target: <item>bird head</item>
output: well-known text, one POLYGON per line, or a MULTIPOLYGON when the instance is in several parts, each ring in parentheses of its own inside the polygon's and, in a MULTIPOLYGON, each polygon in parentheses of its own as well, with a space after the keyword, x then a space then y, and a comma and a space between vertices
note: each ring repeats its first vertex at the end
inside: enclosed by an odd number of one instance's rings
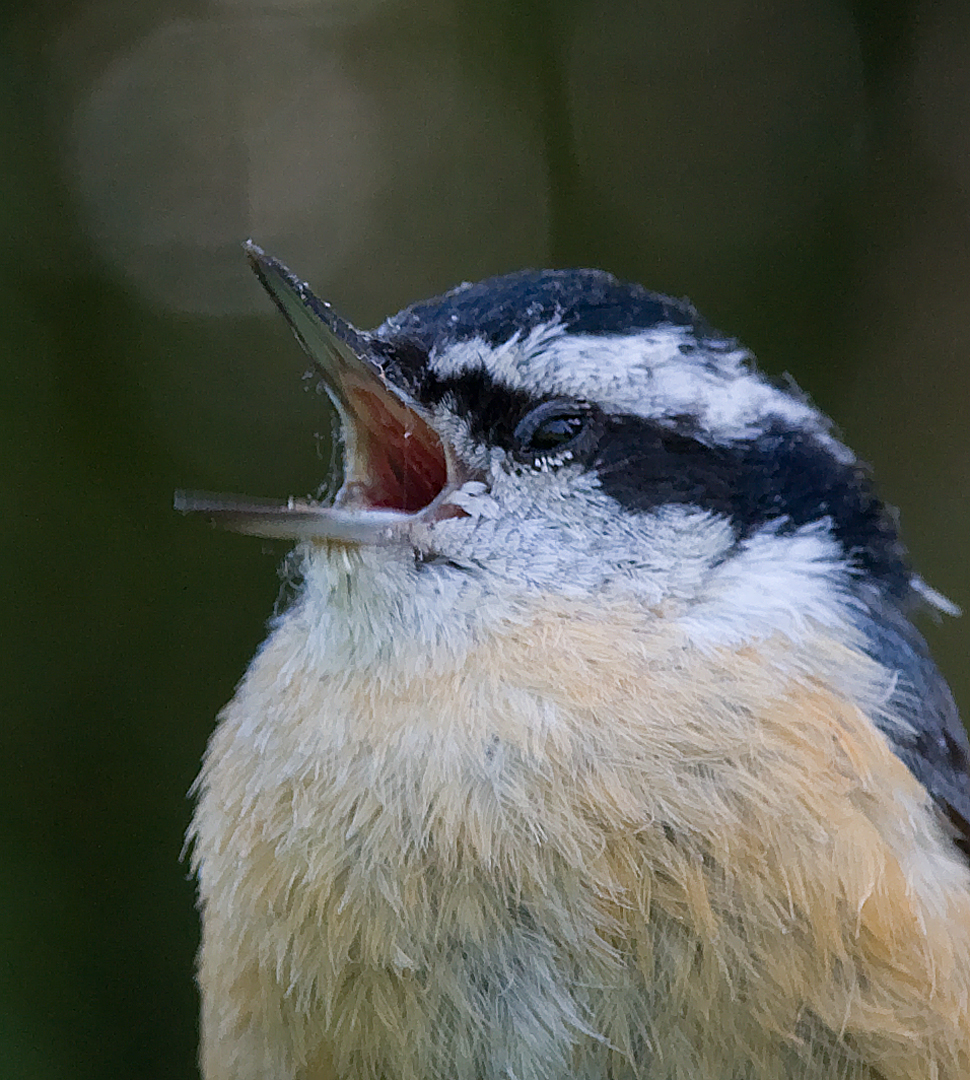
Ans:
POLYGON ((793 635, 808 622, 844 621, 860 597, 903 607, 919 592, 945 610, 948 604, 909 571, 892 513, 874 495, 866 469, 833 433, 831 422, 791 385, 776 385, 759 373, 744 348, 708 327, 690 305, 593 270, 521 272, 461 286, 437 298, 411 305, 369 333, 356 330, 279 262, 248 243, 250 264, 300 341, 339 415, 344 451, 343 483, 331 502, 289 500, 285 505, 180 493, 178 508, 203 512, 238 531, 303 541, 304 575, 334 602, 336 581, 352 576, 357 607, 380 595, 388 626, 440 638, 536 595, 635 603, 679 623, 691 639, 729 645, 779 632, 793 635))

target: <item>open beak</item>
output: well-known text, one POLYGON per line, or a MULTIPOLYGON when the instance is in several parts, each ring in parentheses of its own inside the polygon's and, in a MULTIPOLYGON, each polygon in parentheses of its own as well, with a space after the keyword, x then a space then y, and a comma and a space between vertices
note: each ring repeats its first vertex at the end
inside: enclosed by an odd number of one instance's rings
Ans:
POLYGON ((244 246, 253 269, 288 323, 319 375, 340 416, 345 455, 344 481, 332 505, 289 499, 285 504, 204 493, 176 492, 176 510, 203 513, 232 530, 266 537, 332 540, 354 543, 390 542, 406 533, 417 520, 433 516, 450 489, 449 453, 414 401, 403 390, 389 383, 367 337, 341 318, 282 264, 250 241, 244 246))

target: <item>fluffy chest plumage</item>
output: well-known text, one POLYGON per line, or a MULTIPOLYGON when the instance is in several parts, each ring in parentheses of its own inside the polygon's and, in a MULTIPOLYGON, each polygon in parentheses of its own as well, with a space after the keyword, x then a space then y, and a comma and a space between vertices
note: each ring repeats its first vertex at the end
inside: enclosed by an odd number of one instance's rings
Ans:
MULTIPOLYGON (((829 692, 778 643, 722 657, 700 656, 622 609, 607 624, 592 612, 562 607, 499 633, 439 670, 374 670, 324 679, 292 659, 305 654, 285 623, 258 658, 214 737, 203 777, 195 843, 207 924, 200 975, 212 1010, 206 1018, 208 1077, 348 1077, 393 1080, 642 1076, 660 1080, 878 1075, 861 1061, 877 1062, 886 1078, 958 1077, 967 1063, 966 1000, 918 1004, 942 993, 934 973, 970 954, 970 911, 965 872, 950 856, 925 795, 859 708, 829 692), (885 1006, 893 996, 912 1005, 885 1031, 885 1006)), ((810 652, 857 668, 857 686, 878 683, 865 661, 837 642, 818 640, 810 652)), ((970 971, 946 984, 970 990, 970 971)))

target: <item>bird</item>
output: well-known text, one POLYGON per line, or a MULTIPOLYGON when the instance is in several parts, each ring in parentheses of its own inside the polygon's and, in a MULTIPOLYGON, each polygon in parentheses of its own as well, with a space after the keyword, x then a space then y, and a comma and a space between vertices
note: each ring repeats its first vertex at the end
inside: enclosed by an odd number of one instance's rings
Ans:
POLYGON ((970 1077, 970 748, 950 691, 912 620, 920 611, 958 613, 911 568, 894 513, 830 421, 794 383, 767 379, 743 345, 708 326, 692 305, 592 269, 521 271, 468 284, 406 308, 369 333, 354 328, 285 266, 249 241, 250 265, 293 331, 340 420, 343 477, 335 494, 279 502, 180 491, 175 505, 247 534, 292 540, 293 593, 219 719, 204 758, 189 839, 200 907, 201 1073, 206 1080, 959 1080, 970 1077))

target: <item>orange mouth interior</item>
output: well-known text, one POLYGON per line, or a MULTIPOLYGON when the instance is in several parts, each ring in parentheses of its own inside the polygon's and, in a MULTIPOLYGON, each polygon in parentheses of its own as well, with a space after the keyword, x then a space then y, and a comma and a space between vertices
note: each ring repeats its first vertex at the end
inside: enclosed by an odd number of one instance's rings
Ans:
POLYGON ((345 486, 341 504, 353 503, 371 509, 388 509, 414 514, 430 504, 446 486, 448 478, 447 460, 441 440, 431 427, 415 413, 393 399, 371 390, 355 387, 350 396, 354 411, 357 461, 350 463, 356 472, 345 486))

